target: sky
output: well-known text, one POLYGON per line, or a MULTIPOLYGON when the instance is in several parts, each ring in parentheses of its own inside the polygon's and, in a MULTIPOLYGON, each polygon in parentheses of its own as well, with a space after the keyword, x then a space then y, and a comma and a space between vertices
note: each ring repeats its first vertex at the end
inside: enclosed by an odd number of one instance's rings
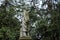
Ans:
POLYGON ((0 0, 0 5, 1 5, 3 0, 0 0))
MULTIPOLYGON (((40 9, 41 7, 42 1, 40 0, 39 3, 39 7, 37 3, 36 6, 38 6, 40 9)), ((31 4, 28 2, 25 1, 31 1, 29 0, 24 1, 27 3, 25 4, 31 4)), ((0 5, 3 3, 1 2, 5 0, 0 0, 0 5)), ((19 0, 16 1, 19 2, 19 0)))
MULTIPOLYGON (((39 4, 36 4, 36 6, 38 6, 39 8, 41 8, 42 0, 39 0, 39 4), (39 6, 38 6, 39 5, 39 6)), ((27 2, 32 0, 25 0, 25 4, 30 4, 30 2, 27 2)), ((19 2, 19 0, 16 1, 19 2)))

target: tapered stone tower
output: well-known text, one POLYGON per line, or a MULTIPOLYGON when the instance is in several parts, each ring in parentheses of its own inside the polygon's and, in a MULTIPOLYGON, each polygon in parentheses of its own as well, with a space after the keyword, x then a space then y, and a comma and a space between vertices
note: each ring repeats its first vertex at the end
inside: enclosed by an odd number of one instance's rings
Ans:
POLYGON ((23 10, 22 16, 23 14, 22 22, 22 26, 20 30, 20 40, 31 40, 31 36, 30 38, 29 33, 27 29, 28 29, 27 25, 26 24, 27 21, 29 21, 29 17, 28 12, 27 10, 23 10))

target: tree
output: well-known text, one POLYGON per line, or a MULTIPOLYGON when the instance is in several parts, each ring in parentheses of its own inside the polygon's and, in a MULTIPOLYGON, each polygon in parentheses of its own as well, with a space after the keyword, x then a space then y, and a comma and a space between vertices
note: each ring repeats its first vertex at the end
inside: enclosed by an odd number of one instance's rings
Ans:
MULTIPOLYGON (((19 36, 19 32, 21 25, 20 27, 20 22, 17 18, 13 17, 16 15, 16 12, 14 8, 14 5, 10 4, 8 0, 5 0, 4 4, 1 4, 0 9, 0 39, 3 40, 16 40, 15 37, 16 35, 19 36)), ((17 38, 17 37, 16 36, 16 38, 17 38)))
MULTIPOLYGON (((49 0, 48 1, 44 2, 43 6, 46 4, 48 5, 48 8, 46 10, 44 9, 42 10, 42 12, 44 12, 44 13, 42 13, 43 15, 46 15, 46 16, 44 16, 44 18, 40 18, 41 20, 38 21, 35 25, 36 26, 36 28, 34 28, 34 32, 33 32, 32 37, 33 39, 37 40, 37 39, 35 39, 36 38, 36 34, 40 34, 38 35, 39 38, 39 35, 41 36, 39 40, 42 39, 42 40, 59 40, 59 37, 60 37, 60 30, 59 30, 59 27, 60 25, 59 24, 60 22, 58 22, 59 21, 59 13, 60 13, 59 11, 60 11, 59 9, 60 9, 59 7, 59 3, 54 5, 54 7, 52 6, 51 1, 49 0), (50 14, 51 17, 49 18, 47 17, 47 14, 50 14), (45 10, 47 14, 44 14, 45 12, 43 10, 45 10), (52 8, 55 8, 55 9, 52 9, 52 8), (45 17, 47 17, 46 20, 45 17), (48 24, 48 22, 51 22, 48 24), (57 7, 56 9, 55 7, 57 7), (34 36, 34 38, 33 37, 34 36), (59 26, 58 26, 59 25, 59 26)), ((35 15, 35 14, 31 14, 32 16, 31 16, 32 20, 34 20, 32 17, 33 17, 33 15, 35 15)), ((32 11, 31 13, 33 13, 32 11)), ((36 16, 34 18, 36 18, 36 16)), ((35 20, 36 22, 37 20, 35 20)), ((41 15, 41 12, 40 12, 41 15)), ((43 17, 43 16, 40 16, 43 17)), ((40 11, 41 11, 41 10, 40 11)), ((33 30, 32 30, 33 31, 33 30)), ((31 33, 32 33, 32 32, 31 33)))

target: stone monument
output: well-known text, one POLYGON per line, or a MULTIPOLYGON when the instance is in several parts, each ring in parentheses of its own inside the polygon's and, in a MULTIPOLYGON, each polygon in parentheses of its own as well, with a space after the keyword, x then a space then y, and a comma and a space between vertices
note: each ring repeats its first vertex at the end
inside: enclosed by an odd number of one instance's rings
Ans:
POLYGON ((22 26, 20 30, 20 40, 31 40, 31 36, 30 38, 29 33, 27 29, 29 28, 27 27, 26 23, 29 19, 28 11, 27 10, 23 10, 23 14, 21 15, 23 15, 22 22, 22 26))

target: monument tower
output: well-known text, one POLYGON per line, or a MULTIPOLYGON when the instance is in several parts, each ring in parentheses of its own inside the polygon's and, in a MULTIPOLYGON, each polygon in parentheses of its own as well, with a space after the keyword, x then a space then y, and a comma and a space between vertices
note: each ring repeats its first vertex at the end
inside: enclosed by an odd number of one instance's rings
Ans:
POLYGON ((29 33, 27 29, 28 29, 26 22, 29 21, 29 15, 27 10, 25 9, 24 8, 22 15, 23 15, 22 20, 22 26, 20 30, 20 40, 24 40, 29 39, 30 40, 31 38, 29 35, 29 33))

